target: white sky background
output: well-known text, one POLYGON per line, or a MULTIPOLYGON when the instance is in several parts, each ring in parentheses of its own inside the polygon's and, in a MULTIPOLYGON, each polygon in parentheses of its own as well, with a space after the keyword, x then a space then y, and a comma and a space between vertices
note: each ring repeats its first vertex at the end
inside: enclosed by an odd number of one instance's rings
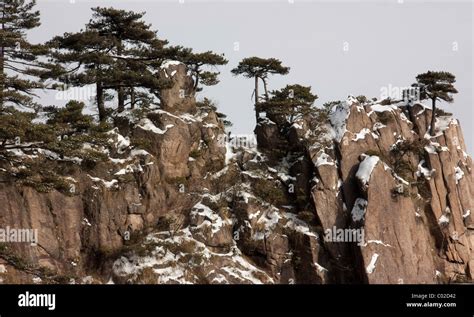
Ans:
MULTIPOLYGON (((380 98, 383 87, 405 87, 414 82, 417 74, 430 70, 446 70, 456 75, 458 94, 454 96, 455 103, 441 106, 456 116, 461 122, 469 153, 474 154, 473 61, 473 3, 469 1, 446 1, 426 2, 410 0, 374 1, 294 1, 293 5, 287 1, 199 1, 195 0, 156 1, 134 0, 95 1, 75 0, 75 4, 69 1, 39 0, 37 7, 41 12, 42 26, 28 34, 34 42, 45 41, 61 33, 79 31, 91 17, 91 7, 104 6, 146 12, 145 20, 153 25, 160 37, 170 40, 170 44, 191 47, 196 51, 212 50, 218 53, 224 53, 229 62, 227 66, 219 67, 221 84, 204 90, 201 94, 217 102, 220 111, 226 113, 234 125, 233 133, 252 133, 255 123, 252 100, 253 80, 231 76, 230 71, 242 58, 253 56, 278 58, 291 68, 289 75, 271 77, 269 82, 270 90, 278 89, 288 84, 297 83, 310 86, 319 97, 316 103, 320 105, 327 101, 345 99, 349 94, 380 98), (235 41, 239 43, 240 50, 234 50, 235 41), (348 51, 343 50, 345 41, 348 45, 348 51)), ((53 93, 42 97, 42 104, 60 104, 65 102, 55 100, 53 93)))

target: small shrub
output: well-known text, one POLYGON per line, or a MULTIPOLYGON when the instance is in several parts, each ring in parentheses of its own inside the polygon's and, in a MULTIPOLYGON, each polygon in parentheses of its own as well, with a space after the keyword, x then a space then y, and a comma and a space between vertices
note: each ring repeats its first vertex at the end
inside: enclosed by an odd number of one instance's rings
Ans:
POLYGON ((33 172, 30 168, 23 168, 25 169, 20 169, 15 175, 18 179, 23 180, 27 179, 35 174, 33 172))
POLYGON ((24 186, 28 186, 33 188, 37 191, 41 193, 48 193, 54 190, 56 190, 64 194, 70 195, 72 194, 70 190, 71 186, 70 184, 59 177, 55 176, 49 176, 51 177, 44 178, 38 181, 31 179, 27 179, 21 182, 24 186))
POLYGON ((45 160, 41 160, 25 163, 24 164, 25 168, 21 168, 15 175, 16 178, 19 184, 33 188, 39 192, 44 193, 50 192, 56 190, 64 194, 71 195, 71 184, 60 175, 57 173, 61 169, 57 167, 62 165, 62 164, 45 160))
POLYGON ((140 107, 140 108, 133 109, 131 112, 131 118, 132 122, 137 122, 144 118, 149 117, 151 121, 151 119, 149 116, 153 114, 149 113, 150 110, 149 109, 140 107))
POLYGON ((339 104, 343 101, 329 101, 331 102, 327 102, 322 105, 322 107, 328 114, 334 106, 339 104))
POLYGON ((302 220, 303 221, 308 224, 312 224, 316 221, 316 217, 314 213, 310 211, 303 211, 298 213, 298 218, 302 220))
POLYGON ((112 125, 106 122, 100 122, 100 123, 91 127, 90 132, 92 134, 100 134, 105 133, 111 130, 113 127, 112 125))
POLYGON ((174 237, 177 232, 182 228, 184 224, 185 218, 183 215, 170 212, 163 217, 162 220, 165 226, 166 226, 170 236, 174 237))
POLYGON ((391 189, 391 192, 392 198, 396 198, 397 196, 410 197, 410 188, 407 186, 403 184, 399 184, 399 185, 391 189))
POLYGON ((453 276, 448 279, 448 283, 451 284, 459 284, 459 283, 463 284, 470 283, 472 282, 466 274, 458 272, 455 272, 453 276))
POLYGON ((73 100, 67 103, 64 108, 49 107, 48 110, 50 119, 46 122, 50 125, 54 125, 56 129, 64 131, 87 132, 91 128, 93 124, 93 120, 92 116, 88 115, 84 115, 82 112, 85 106, 84 103, 73 100))
POLYGON ((30 264, 25 260, 19 256, 14 253, 5 243, 1 243, 0 246, 0 258, 2 258, 17 269, 20 270, 25 270, 31 267, 31 264, 30 264))
POLYGON ((207 98, 205 98, 201 101, 197 101, 196 103, 196 107, 199 108, 205 109, 209 109, 213 111, 217 111, 217 107, 214 101, 211 100, 207 98))
POLYGON ((145 138, 141 138, 132 136, 130 139, 130 144, 135 148, 143 149, 149 152, 151 151, 152 144, 150 140, 145 138))
POLYGON ((61 192, 69 192, 70 188, 70 184, 61 177, 57 175, 54 173, 48 173, 43 177, 42 182, 48 184, 53 188, 61 192))
POLYGON ((435 116, 439 117, 444 116, 451 116, 454 114, 444 111, 446 110, 444 110, 440 108, 436 108, 435 112, 435 116))
POLYGON ((416 171, 416 170, 408 161, 401 159, 394 161, 393 164, 393 169, 396 174, 408 182, 413 182, 413 175, 416 171))
POLYGON ((415 167, 404 157, 407 155, 412 154, 416 156, 421 159, 425 155, 424 151, 424 147, 430 142, 424 139, 416 139, 412 141, 406 141, 399 142, 394 146, 393 146, 390 152, 391 156, 391 160, 393 167, 395 173, 406 180, 410 182, 414 182, 413 176, 416 171, 416 167, 415 167))
POLYGON ((0 258, 2 258, 9 264, 13 266, 17 269, 35 275, 39 277, 46 283, 50 283, 67 284, 72 279, 78 278, 73 275, 60 275, 45 267, 41 267, 33 264, 24 259, 19 256, 5 244, 1 242, 0 247, 0 258))
POLYGON ((259 179, 253 184, 253 188, 256 196, 274 205, 282 205, 287 201, 286 196, 284 192, 280 187, 275 185, 272 181, 262 179, 259 179))
POLYGON ((118 180, 121 184, 130 183, 134 183, 136 182, 136 178, 134 174, 135 173, 126 173, 126 174, 118 176, 118 180))
POLYGON ((427 200, 431 199, 432 195, 431 190, 429 183, 426 179, 420 179, 414 183, 416 186, 421 197, 427 200))
POLYGON ((368 100, 366 96, 362 95, 360 95, 356 97, 357 101, 361 104, 363 104, 367 103, 368 100))
POLYGON ((198 150, 192 150, 189 155, 190 157, 195 159, 201 156, 201 152, 198 150))
POLYGON ((425 139, 422 139, 418 138, 420 139, 415 139, 412 141, 405 140, 401 142, 399 142, 391 149, 391 153, 396 157, 400 158, 404 156, 409 153, 412 153, 416 155, 420 158, 423 158, 425 154, 425 149, 424 151, 425 146, 429 145, 429 141, 425 139))
POLYGON ((387 125, 394 120, 391 112, 389 111, 385 111, 381 112, 376 112, 378 119, 382 124, 387 125))

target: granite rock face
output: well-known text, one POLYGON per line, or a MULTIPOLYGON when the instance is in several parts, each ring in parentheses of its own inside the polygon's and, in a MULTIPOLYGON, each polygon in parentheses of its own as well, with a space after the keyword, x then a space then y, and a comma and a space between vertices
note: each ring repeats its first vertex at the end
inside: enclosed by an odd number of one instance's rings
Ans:
POLYGON ((323 133, 316 133, 315 121, 305 116, 286 128, 268 118, 259 119, 256 129, 258 147, 238 147, 228 137, 215 109, 197 106, 192 89, 192 80, 183 64, 169 63, 159 74, 164 79, 171 79, 172 86, 161 93, 161 106, 146 117, 110 132, 118 151, 106 162, 89 171, 77 167, 69 177, 74 181, 74 191, 68 195, 57 191, 42 193, 2 175, 0 186, 0 228, 38 228, 38 244, 0 244, 0 282, 5 283, 331 283, 426 283, 472 282, 474 263, 474 223, 470 212, 473 208, 474 186, 472 175, 472 159, 467 155, 460 124, 449 116, 438 116, 436 136, 426 134, 432 113, 422 105, 359 103, 351 98, 334 106, 328 114, 323 133), (130 147, 125 141, 132 137, 149 140, 147 150, 130 147))

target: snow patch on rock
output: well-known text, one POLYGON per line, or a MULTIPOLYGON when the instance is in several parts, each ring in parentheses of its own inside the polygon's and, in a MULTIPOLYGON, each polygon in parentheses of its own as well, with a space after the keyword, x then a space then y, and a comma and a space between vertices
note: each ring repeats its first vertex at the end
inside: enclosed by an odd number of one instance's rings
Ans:
POLYGON ((182 62, 174 60, 166 60, 161 66, 160 68, 163 69, 167 69, 171 66, 176 66, 182 64, 182 62))
POLYGON ((115 140, 112 138, 108 141, 114 143, 115 147, 117 148, 117 152, 120 154, 124 153, 126 149, 130 146, 130 139, 120 134, 118 128, 115 128, 107 132, 108 135, 115 136, 115 140))
POLYGON ((457 185, 462 178, 463 178, 464 174, 464 173, 460 167, 458 166, 456 167, 455 168, 455 177, 456 183, 457 185))
POLYGON ((150 119, 146 118, 143 118, 137 126, 142 129, 146 131, 150 131, 156 134, 164 134, 171 128, 175 126, 170 124, 168 126, 167 124, 164 130, 163 130, 157 127, 156 126, 150 119))
POLYGON ((367 185, 369 181, 374 168, 380 160, 378 156, 368 156, 366 155, 362 162, 360 164, 358 170, 356 174, 357 179, 359 179, 363 185, 367 185))
POLYGON ((334 106, 331 110, 329 114, 329 118, 332 128, 332 133, 333 139, 339 142, 341 141, 343 137, 347 130, 346 127, 347 118, 349 117, 350 113, 350 108, 353 103, 349 100, 344 103, 340 103, 334 106))
POLYGON ((379 256, 379 254, 375 253, 372 256, 371 260, 369 264, 366 269, 366 271, 368 274, 372 274, 375 269, 375 266, 379 256))
POLYGON ((445 215, 444 214, 438 219, 438 223, 441 225, 444 224, 448 224, 449 222, 449 218, 445 215))
POLYGON ((136 253, 129 254, 116 260, 113 265, 114 275, 129 282, 143 282, 142 278, 143 272, 147 269, 146 282, 151 282, 159 284, 195 284, 201 282, 200 278, 193 270, 200 272, 213 284, 247 283, 255 284, 274 283, 273 279, 265 272, 257 267, 248 260, 235 245, 226 253, 218 253, 209 248, 203 243, 194 238, 189 228, 184 228, 172 235, 168 231, 149 234, 142 245, 149 250, 147 256, 140 256, 136 253))
POLYGON ((367 200, 366 200, 362 198, 357 198, 354 204, 354 206, 351 212, 352 218, 354 222, 360 221, 364 219, 368 203, 367 200))
POLYGON ((369 117, 373 112, 384 112, 388 111, 392 112, 396 110, 398 108, 394 105, 385 105, 375 104, 370 107, 371 109, 372 110, 368 113, 369 117))
POLYGON ((431 171, 427 168, 423 166, 426 162, 425 160, 421 160, 419 164, 418 165, 418 169, 416 173, 416 176, 419 177, 423 176, 425 179, 430 180, 431 177, 434 170, 431 170, 431 171))
POLYGON ((104 186, 105 187, 111 189, 109 188, 117 187, 118 185, 118 180, 114 179, 110 181, 106 181, 106 180, 88 175, 90 179, 94 182, 99 182, 103 184, 104 186))
POLYGON ((316 163, 315 161, 314 163, 316 167, 318 167, 324 165, 335 165, 335 164, 332 158, 327 154, 323 152, 317 157, 316 163))

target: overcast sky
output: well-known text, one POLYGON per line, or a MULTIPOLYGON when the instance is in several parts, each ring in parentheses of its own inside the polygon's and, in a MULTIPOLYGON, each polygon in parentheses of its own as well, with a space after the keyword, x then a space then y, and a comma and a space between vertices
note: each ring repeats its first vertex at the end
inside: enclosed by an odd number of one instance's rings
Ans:
MULTIPOLYGON (((327 101, 345 99, 349 94, 380 98, 382 90, 389 87, 404 87, 413 83, 417 74, 430 70, 446 70, 456 75, 459 94, 455 95, 455 103, 442 106, 454 114, 461 122, 469 153, 474 155, 473 62, 473 3, 469 1, 415 1, 411 0, 373 1, 301 1, 297 0, 265 1, 152 1, 138 0, 130 1, 38 0, 37 8, 41 11, 42 26, 31 32, 30 37, 35 42, 45 41, 56 35, 80 30, 91 17, 91 7, 106 6, 146 12, 145 20, 153 25, 161 38, 166 38, 173 44, 191 47, 198 51, 212 50, 226 55, 229 64, 218 69, 222 72, 220 85, 205 90, 200 94, 210 97, 234 124, 233 133, 252 133, 255 124, 251 97, 254 81, 240 77, 233 77, 229 72, 242 58, 253 56, 278 58, 291 68, 290 75, 270 77, 270 89, 277 89, 288 84, 297 83, 310 86, 319 97, 316 103, 321 104, 327 101)), ((54 98, 47 97, 51 104, 54 98)))

